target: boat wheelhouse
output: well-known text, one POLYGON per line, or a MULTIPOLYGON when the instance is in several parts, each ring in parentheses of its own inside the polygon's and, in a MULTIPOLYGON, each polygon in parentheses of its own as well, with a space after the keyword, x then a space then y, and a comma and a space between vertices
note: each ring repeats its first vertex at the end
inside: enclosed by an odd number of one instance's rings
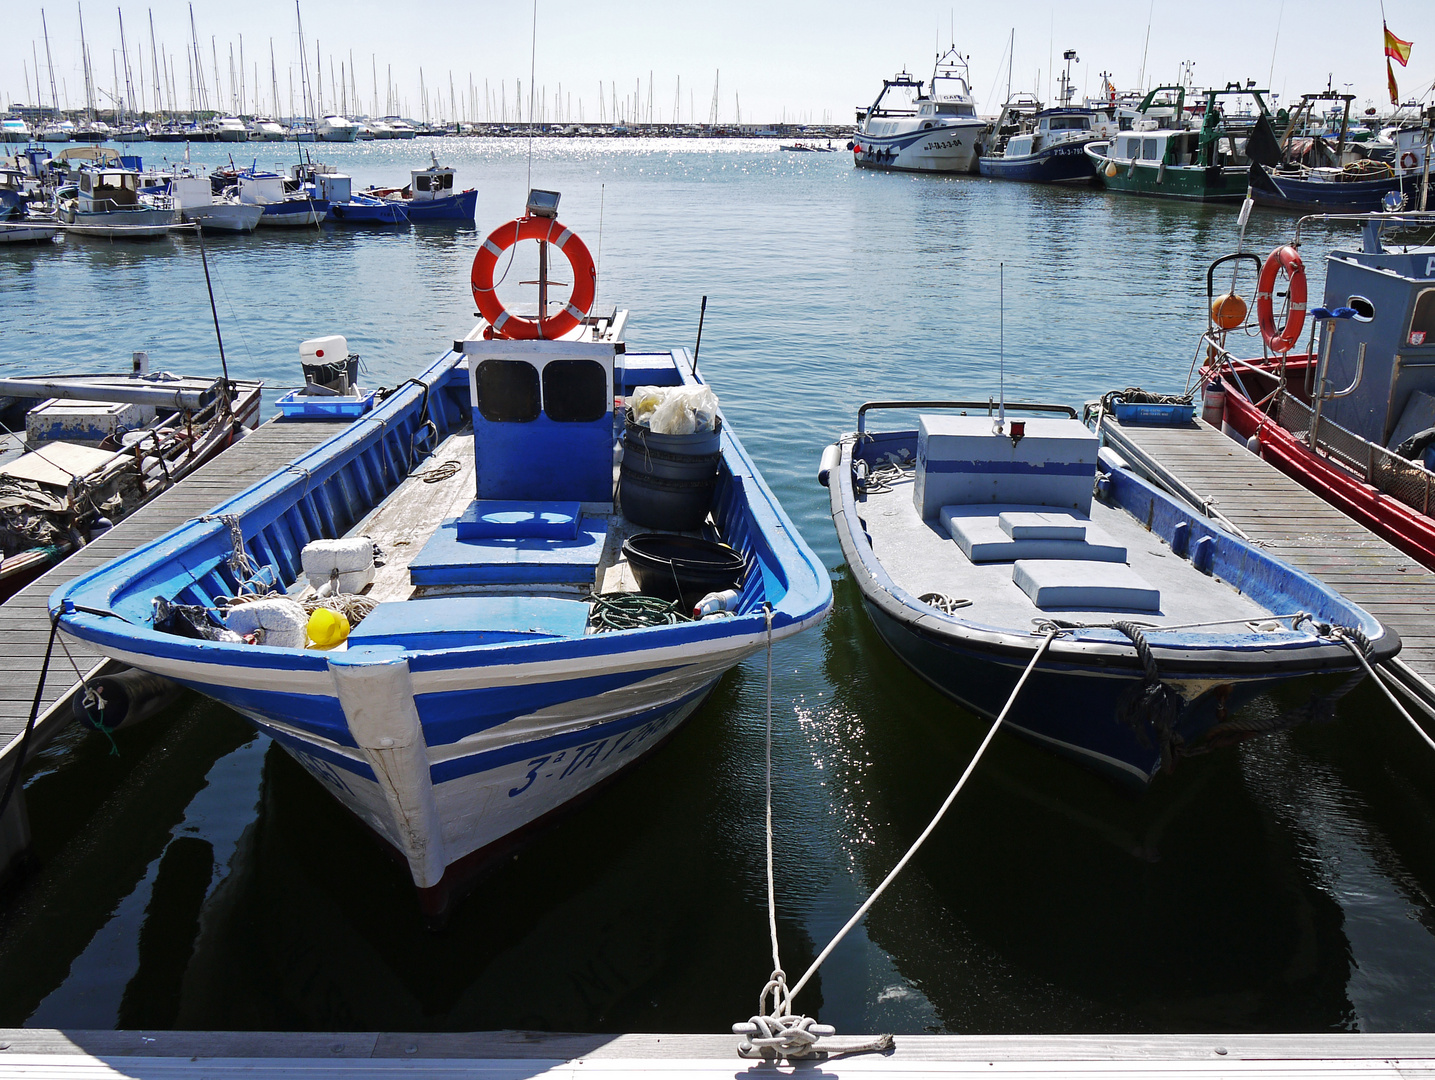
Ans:
POLYGON ((87 167, 76 169, 71 187, 61 189, 56 196, 57 217, 73 233, 115 239, 143 239, 163 236, 180 221, 179 211, 169 197, 140 194, 140 174, 133 170, 107 166, 87 167))

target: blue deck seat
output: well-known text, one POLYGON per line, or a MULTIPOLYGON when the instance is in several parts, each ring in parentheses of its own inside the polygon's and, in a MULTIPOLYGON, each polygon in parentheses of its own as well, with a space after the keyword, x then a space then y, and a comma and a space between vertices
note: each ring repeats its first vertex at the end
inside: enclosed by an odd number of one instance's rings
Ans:
POLYGON ((581 504, 574 502, 538 502, 503 500, 474 500, 456 521, 457 537, 462 540, 489 539, 525 539, 574 540, 577 536, 581 514, 581 504))
POLYGON ((549 597, 487 596, 426 599, 381 603, 351 633, 348 640, 350 648, 379 645, 395 645, 411 649, 430 650, 457 648, 539 638, 582 637, 590 614, 587 602, 549 597))
MULTIPOLYGON (((460 518, 446 519, 409 565, 410 582, 416 587, 503 584, 571 584, 591 581, 604 552, 608 530, 607 518, 578 515, 574 518, 572 539, 537 536, 483 536, 470 539, 460 535, 460 518)), ((534 509, 552 507, 551 503, 526 503, 534 509)))

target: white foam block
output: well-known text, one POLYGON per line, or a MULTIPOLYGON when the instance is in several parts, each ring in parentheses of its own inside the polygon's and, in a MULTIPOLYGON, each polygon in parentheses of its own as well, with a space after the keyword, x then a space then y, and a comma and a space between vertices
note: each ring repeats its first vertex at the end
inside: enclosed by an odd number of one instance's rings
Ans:
POLYGON ((1000 528, 1011 538, 1017 540, 1085 540, 1088 522, 1069 513, 1036 511, 1014 511, 999 513, 1000 528))
POLYGON ((1041 609, 1103 610, 1160 612, 1160 591, 1125 564, 1064 560, 1019 560, 1013 566, 1013 581, 1041 609))
POLYGON ((972 563, 1013 561, 1019 559, 1059 559, 1125 563, 1127 556, 1126 548, 1114 543, 1109 536, 1090 524, 1085 526, 1086 539, 1014 539, 1003 530, 999 514, 992 507, 979 505, 942 506, 939 515, 940 522, 972 563))

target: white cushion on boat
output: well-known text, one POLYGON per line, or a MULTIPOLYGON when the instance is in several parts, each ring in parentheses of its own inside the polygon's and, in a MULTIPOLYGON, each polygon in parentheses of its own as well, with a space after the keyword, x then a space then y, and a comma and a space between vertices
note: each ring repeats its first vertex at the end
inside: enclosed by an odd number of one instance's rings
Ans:
POLYGON ((1003 531, 1011 538, 1017 540, 1035 539, 1084 540, 1089 522, 1070 513, 1051 511, 1012 511, 999 514, 999 523, 1003 531))
POLYGON ((1160 591, 1125 564, 1067 560, 1019 560, 1013 566, 1013 581, 1041 609, 1107 610, 1160 612, 1160 591))
POLYGON ((1041 512, 1040 508, 1024 508, 1020 511, 1005 510, 987 504, 943 506, 939 515, 941 523, 967 557, 974 563, 1013 561, 1019 559, 1057 559, 1126 562, 1127 548, 1115 544, 1109 536, 1088 522, 1084 525, 1085 539, 1015 539, 1003 529, 1000 518, 1003 513, 1028 511, 1041 512))
POLYGON ((301 564, 310 584, 319 596, 330 595, 331 582, 337 576, 337 593, 357 593, 370 583, 375 575, 374 549, 372 540, 366 537, 323 539, 310 542, 301 550, 301 564))

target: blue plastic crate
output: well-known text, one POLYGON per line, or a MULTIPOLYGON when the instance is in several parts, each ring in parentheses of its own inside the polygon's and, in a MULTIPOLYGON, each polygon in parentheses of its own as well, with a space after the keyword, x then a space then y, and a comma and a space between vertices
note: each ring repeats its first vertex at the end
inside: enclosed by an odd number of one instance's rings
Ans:
POLYGON ((1113 409, 1118 420, 1122 423, 1174 426, 1193 422, 1195 413, 1195 403, 1175 404, 1128 404, 1119 400, 1113 401, 1113 409))
POLYGON ((313 420, 347 420, 361 417, 373 407, 376 395, 375 391, 369 391, 358 397, 337 397, 304 395, 299 391, 293 391, 277 399, 276 405, 284 417, 313 420))

